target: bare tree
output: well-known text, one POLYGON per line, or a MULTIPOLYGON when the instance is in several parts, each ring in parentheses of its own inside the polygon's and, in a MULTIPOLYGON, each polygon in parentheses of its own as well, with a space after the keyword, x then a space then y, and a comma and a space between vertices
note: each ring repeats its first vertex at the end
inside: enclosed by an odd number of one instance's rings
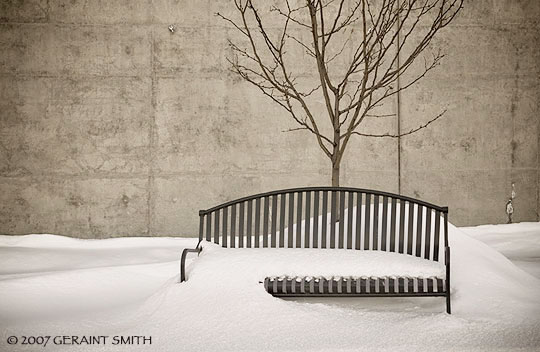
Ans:
POLYGON ((367 118, 396 116, 393 114, 382 114, 378 110, 386 99, 413 85, 439 64, 443 56, 440 52, 432 53, 427 49, 437 33, 451 22, 462 7, 463 0, 381 0, 377 1, 365 0, 348 1, 344 0, 308 0, 294 6, 287 0, 280 6, 272 6, 265 13, 250 0, 234 0, 239 18, 233 18, 217 13, 219 17, 231 24, 241 35, 239 42, 228 41, 233 54, 228 59, 234 72, 254 86, 288 112, 298 126, 287 131, 306 130, 313 134, 320 147, 332 163, 332 186, 339 186, 340 166, 346 148, 352 136, 383 137, 396 138, 414 133, 426 127, 441 117, 444 111, 428 120, 423 124, 407 132, 394 134, 389 132, 377 134, 362 132, 359 128, 367 118), (287 54, 296 48, 305 52, 314 66, 316 86, 307 87, 300 81, 305 77, 292 70, 297 59, 287 54), (423 58, 421 70, 416 69, 406 82, 398 81, 418 58, 423 58), (323 111, 317 110, 317 103, 323 101, 323 111))

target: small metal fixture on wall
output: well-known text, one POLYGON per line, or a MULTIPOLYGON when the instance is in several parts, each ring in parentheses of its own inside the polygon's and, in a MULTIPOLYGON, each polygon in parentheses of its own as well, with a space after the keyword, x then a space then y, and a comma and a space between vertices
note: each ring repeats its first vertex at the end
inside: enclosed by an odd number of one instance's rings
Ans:
POLYGON ((176 29, 175 25, 172 24, 168 26, 168 28, 171 34, 175 34, 173 33, 177 30, 176 29))
POLYGON ((508 218, 508 224, 512 223, 512 217, 514 210, 513 204, 513 200, 516 196, 515 188, 515 184, 513 182, 512 185, 512 190, 510 199, 507 201, 506 206, 506 211, 508 218))

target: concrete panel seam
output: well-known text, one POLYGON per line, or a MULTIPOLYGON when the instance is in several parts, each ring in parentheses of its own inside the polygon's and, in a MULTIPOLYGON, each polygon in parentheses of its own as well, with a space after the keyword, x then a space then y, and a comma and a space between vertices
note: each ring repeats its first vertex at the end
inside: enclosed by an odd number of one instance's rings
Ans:
POLYGON ((155 216, 155 194, 154 190, 155 180, 154 172, 155 166, 155 150, 156 142, 155 138, 156 126, 157 89, 157 81, 155 63, 155 37, 154 28, 151 28, 150 35, 151 44, 150 49, 151 90, 151 110, 149 134, 149 158, 148 173, 149 171, 148 180, 148 205, 147 234, 150 236, 154 235, 153 230, 153 223, 155 216))

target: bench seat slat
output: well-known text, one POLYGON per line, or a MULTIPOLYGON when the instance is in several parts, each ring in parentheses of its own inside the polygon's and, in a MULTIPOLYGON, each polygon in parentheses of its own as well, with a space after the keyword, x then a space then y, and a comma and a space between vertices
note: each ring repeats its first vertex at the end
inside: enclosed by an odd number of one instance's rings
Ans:
POLYGON ((306 278, 288 277, 283 278, 275 277, 267 277, 264 281, 264 287, 267 292, 275 296, 337 296, 374 296, 378 295, 405 296, 422 295, 445 296, 445 279, 436 277, 426 278, 394 277, 364 277, 356 278, 350 277, 316 278, 310 277, 306 278))

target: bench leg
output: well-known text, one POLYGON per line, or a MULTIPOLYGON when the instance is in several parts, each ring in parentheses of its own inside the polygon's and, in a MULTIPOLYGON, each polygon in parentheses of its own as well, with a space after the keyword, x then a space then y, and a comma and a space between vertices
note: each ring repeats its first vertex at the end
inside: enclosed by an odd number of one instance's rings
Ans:
POLYGON ((450 247, 446 245, 445 250, 445 255, 446 277, 446 312, 451 315, 451 304, 450 283, 450 273, 451 275, 450 266, 450 247))

